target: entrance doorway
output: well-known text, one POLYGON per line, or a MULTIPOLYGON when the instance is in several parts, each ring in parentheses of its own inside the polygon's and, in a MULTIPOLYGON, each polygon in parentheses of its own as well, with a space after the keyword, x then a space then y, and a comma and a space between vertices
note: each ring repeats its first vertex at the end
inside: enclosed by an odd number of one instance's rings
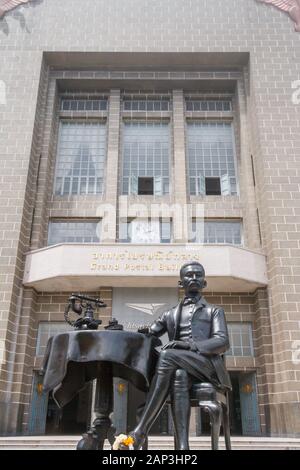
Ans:
MULTIPOLYGON (((140 326, 151 325, 160 314, 177 304, 178 300, 178 290, 171 288, 115 288, 113 291, 112 316, 118 320, 124 327, 128 331, 137 331, 140 326)), ((114 424, 118 432, 123 432, 127 427, 127 432, 135 428, 137 409, 145 403, 145 394, 138 390, 128 382, 121 383, 122 394, 115 390, 115 401, 114 405, 115 409, 114 424)), ((172 420, 170 417, 169 407, 166 405, 151 428, 150 435, 168 435, 172 434, 172 420)), ((161 339, 163 344, 168 341, 166 334, 161 339)))
POLYGON ((87 384, 85 388, 74 397, 71 402, 66 405, 63 409, 58 408, 52 397, 49 397, 48 404, 46 422, 46 435, 79 435, 85 433, 91 418, 91 409, 92 389, 91 384, 87 384))
MULTIPOLYGON (((244 372, 230 372, 230 376, 232 384, 232 390, 229 395, 230 419, 230 425, 231 435, 256 436, 261 435, 257 396, 256 377, 255 372, 246 373, 244 372)), ((197 424, 196 429, 197 435, 210 435, 210 428, 209 415, 202 410, 200 416, 200 411, 197 407, 197 424)))
POLYGON ((73 400, 62 409, 58 407, 50 394, 43 392, 42 382, 42 378, 38 373, 34 373, 33 379, 32 396, 28 429, 28 435, 74 435, 81 434, 86 431, 91 419, 92 383, 88 383, 73 399, 73 400))
MULTIPOLYGON (((133 430, 137 423, 137 415, 136 411, 140 406, 142 408, 145 403, 146 399, 146 394, 138 390, 130 384, 128 384, 127 418, 128 420, 127 432, 133 430)), ((153 424, 150 431, 149 435, 172 435, 172 420, 170 414, 169 405, 165 405, 157 418, 153 424)))

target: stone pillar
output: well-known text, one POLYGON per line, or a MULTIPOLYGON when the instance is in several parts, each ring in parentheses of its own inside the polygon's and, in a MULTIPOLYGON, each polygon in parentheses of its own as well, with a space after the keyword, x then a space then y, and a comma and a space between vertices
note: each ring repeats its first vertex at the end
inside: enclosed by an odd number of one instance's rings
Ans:
POLYGON ((173 191, 175 204, 179 207, 174 211, 173 218, 173 224, 174 242, 187 242, 188 238, 186 230, 182 230, 186 225, 186 220, 184 216, 187 205, 186 161, 185 142, 185 126, 184 97, 183 90, 173 90, 173 141, 174 163, 173 191))
MULTIPOLYGON (((270 328, 273 348, 271 355, 267 357, 267 366, 272 369, 268 377, 269 387, 268 425, 271 436, 300 437, 300 372, 299 349, 300 340, 299 317, 300 304, 299 299, 299 276, 300 272, 299 253, 299 216, 298 211, 299 187, 296 174, 299 166, 296 149, 292 141, 283 138, 283 131, 273 121, 272 115, 274 111, 268 105, 272 100, 260 87, 260 83, 251 66, 252 73, 250 82, 248 109, 251 117, 252 143, 257 171, 256 186, 257 203, 260 215, 263 248, 267 257, 267 267, 270 328)), ((279 101, 283 99, 291 123, 296 115, 297 109, 282 91, 276 90, 272 99, 279 101)), ((270 73, 274 64, 270 64, 270 73)))
POLYGON ((56 80, 52 78, 48 85, 47 81, 44 86, 49 86, 44 90, 45 98, 39 113, 41 114, 44 124, 40 138, 38 143, 39 159, 36 170, 35 182, 36 190, 32 203, 34 209, 31 233, 30 248, 33 250, 46 246, 47 240, 49 217, 48 215, 50 202, 53 197, 53 187, 55 175, 55 171, 57 148, 59 125, 59 114, 58 110, 59 104, 59 98, 56 84, 56 80))
MULTIPOLYGON (((262 431, 265 434, 273 436, 300 437, 300 405, 297 393, 299 386, 299 380, 300 376, 297 370, 299 364, 294 363, 299 355, 297 349, 293 348, 293 332, 288 329, 289 323, 288 321, 286 329, 282 326, 277 331, 277 326, 273 324, 272 314, 269 308, 268 293, 266 289, 258 289, 255 294, 256 319, 254 323, 254 342, 257 359, 257 372, 258 394, 259 407, 262 431), (291 347, 289 352, 279 354, 282 360, 277 362, 278 353, 287 340, 290 341, 291 347)), ((299 344, 299 340, 294 343, 299 344)))
POLYGON ((119 141, 120 119, 120 90, 111 90, 109 100, 108 130, 107 155, 107 159, 105 185, 105 198, 106 204, 100 216, 104 216, 102 227, 102 241, 113 243, 116 241, 116 224, 118 193, 118 179, 119 157, 119 141))
POLYGON ((10 334, 11 341, 14 346, 7 354, 6 368, 5 373, 6 384, 5 389, 1 392, 0 415, 0 434, 13 435, 22 433, 26 434, 28 422, 28 417, 31 395, 32 376, 34 356, 36 341, 35 308, 36 298, 36 292, 32 289, 22 289, 22 294, 19 299, 18 305, 19 319, 14 326, 14 330, 10 334))
MULTIPOLYGON (((26 358, 18 349, 23 347, 19 333, 23 320, 22 315, 23 295, 22 282, 24 270, 25 255, 29 248, 33 206, 36 187, 36 178, 40 149, 39 145, 43 124, 43 117, 37 111, 44 106, 46 83, 48 79, 48 68, 43 61, 42 52, 35 53, 31 51, 30 55, 24 54, 18 58, 18 68, 22 73, 14 73, 14 78, 7 76, 7 83, 14 83, 14 93, 10 95, 13 87, 8 87, 8 99, 9 104, 3 113, 2 130, 7 137, 0 145, 0 152, 3 156, 2 160, 1 179, 0 212, 3 223, 0 230, 0 252, 1 256, 0 269, 0 378, 0 434, 15 434, 21 429, 23 416, 21 409, 25 399, 20 384, 22 374, 22 363, 26 358), (11 118, 11 109, 18 109, 15 119, 11 118), (17 108, 20 102, 24 103, 21 110, 17 108), (17 139, 22 135, 21 144, 17 139), (26 98, 23 89, 27 89, 26 98)), ((11 74, 13 69, 5 67, 1 78, 6 80, 6 74, 11 74)), ((9 63, 15 63, 12 56, 9 63)), ((27 340, 26 335, 21 339, 27 340)))
POLYGON ((270 395, 273 386, 272 383, 274 379, 274 370, 272 361, 273 351, 272 337, 270 321, 270 312, 268 302, 268 294, 267 289, 258 289, 254 294, 254 303, 255 319, 253 323, 253 340, 257 366, 257 377, 258 399, 260 421, 262 434, 265 435, 270 435, 270 425, 268 404, 270 399, 270 395))
POLYGON ((253 159, 251 160, 251 154, 248 131, 248 124, 249 120, 247 115, 246 96, 244 84, 242 80, 238 80, 236 92, 239 121, 239 129, 234 129, 235 136, 239 136, 240 140, 239 144, 240 150, 236 152, 236 156, 240 155, 240 165, 238 159, 236 163, 237 165, 236 171, 237 173, 237 181, 239 181, 239 192, 243 208, 244 244, 250 249, 261 251, 260 232, 257 211, 257 205, 255 189, 255 175, 253 159))

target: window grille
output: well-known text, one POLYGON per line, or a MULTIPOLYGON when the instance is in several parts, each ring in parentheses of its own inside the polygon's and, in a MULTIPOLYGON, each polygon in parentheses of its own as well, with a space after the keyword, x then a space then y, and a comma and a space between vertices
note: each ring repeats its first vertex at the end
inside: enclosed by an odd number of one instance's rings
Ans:
POLYGON ((154 195, 161 195, 169 193, 170 151, 170 136, 169 123, 161 121, 127 122, 125 120, 123 130, 123 171, 122 194, 138 194, 139 184, 138 177, 153 177, 153 189, 154 195))
POLYGON ((230 350, 228 350, 226 354, 229 356, 254 356, 253 340, 252 331, 252 327, 251 323, 228 323, 228 329, 230 345, 230 350))
POLYGON ((233 131, 231 123, 221 122, 192 121, 187 123, 187 147, 189 174, 190 195, 203 195, 207 194, 207 190, 210 186, 207 179, 212 178, 219 178, 220 182, 220 191, 222 195, 237 195, 237 186, 235 165, 234 152, 233 131))
POLYGON ((218 221, 214 221, 204 220, 204 240, 203 237, 203 229, 202 227, 203 221, 199 220, 200 221, 193 220, 192 225, 192 233, 190 236, 190 242, 209 244, 227 244, 240 245, 242 244, 241 223, 240 221, 224 220, 218 221))
POLYGON ((103 186, 104 164, 106 156, 106 123, 92 122, 61 121, 60 126, 60 132, 58 146, 58 150, 55 179, 55 195, 65 196, 70 195, 101 194, 103 191, 103 186))
POLYGON ((97 221, 50 221, 49 225, 48 234, 48 245, 53 245, 61 243, 96 243, 100 242, 100 238, 101 222, 97 221))
POLYGON ((186 102, 186 110, 192 112, 198 112, 203 111, 207 112, 209 111, 228 112, 232 111, 232 105, 230 100, 217 100, 191 99, 187 99, 186 102))
POLYGON ((155 99, 136 99, 138 100, 130 99, 132 100, 125 99, 123 102, 123 111, 146 112, 165 112, 170 110, 170 101, 165 99, 161 100, 155 99))
POLYGON ((71 326, 64 322, 40 322, 38 329, 38 335, 36 349, 36 356, 44 356, 46 349, 47 343, 49 338, 57 334, 74 330, 71 326))
POLYGON ((106 111, 108 102, 107 99, 73 99, 63 98, 61 101, 61 111, 69 111, 74 112, 79 111, 92 112, 106 111))

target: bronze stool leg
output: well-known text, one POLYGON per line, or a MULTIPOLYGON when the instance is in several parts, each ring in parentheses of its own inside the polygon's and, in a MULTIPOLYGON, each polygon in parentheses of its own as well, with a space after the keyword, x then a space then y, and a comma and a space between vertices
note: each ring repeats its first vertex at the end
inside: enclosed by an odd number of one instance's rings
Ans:
POLYGON ((212 450, 218 450, 219 446, 219 438, 221 423, 222 407, 220 403, 216 401, 212 401, 210 402, 206 402, 206 403, 201 406, 203 406, 205 411, 209 413, 210 418, 211 432, 211 446, 212 450))
POLYGON ((231 450, 231 446, 230 429, 229 412, 228 407, 226 404, 222 404, 222 412, 223 420, 222 418, 223 424, 223 429, 225 441, 225 444, 226 450, 231 450))

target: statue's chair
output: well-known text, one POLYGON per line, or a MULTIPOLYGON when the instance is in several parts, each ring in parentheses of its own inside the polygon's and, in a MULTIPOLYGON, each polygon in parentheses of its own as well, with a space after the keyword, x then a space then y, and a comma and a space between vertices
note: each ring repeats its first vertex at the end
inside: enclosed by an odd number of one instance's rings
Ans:
MULTIPOLYGON (((209 414, 211 433, 211 450, 219 450, 219 440, 221 425, 222 427, 225 440, 225 446, 226 450, 231 450, 230 424, 229 413, 229 393, 227 389, 215 387, 212 383, 206 382, 194 382, 190 390, 190 403, 191 407, 199 407, 209 414)), ((226 369, 226 357, 223 353, 221 356, 226 369)), ((174 442, 175 448, 177 448, 176 441, 176 437, 174 437, 174 442)), ((170 396, 168 402, 170 404, 170 396)))
MULTIPOLYGON (((225 442, 225 446, 226 450, 231 450, 230 424, 229 415, 229 394, 227 390, 218 389, 210 383, 206 382, 199 383, 194 383, 190 390, 190 403, 191 407, 199 407, 209 414, 211 430, 211 450, 219 450, 219 440, 221 425, 222 425, 225 442)), ((137 422, 142 413, 144 405, 139 408, 137 415, 137 422)), ((147 438, 142 448, 144 450, 148 450, 148 440, 147 438)), ((177 448, 176 438, 174 435, 174 448, 177 448)), ((166 403, 171 404, 170 395, 166 403)))
MULTIPOLYGON (((225 441, 226 450, 231 450, 230 428, 229 415, 229 402, 228 391, 218 389, 210 383, 203 382, 201 383, 194 383, 190 391, 190 402, 192 407, 199 407, 209 414, 211 430, 211 446, 212 450, 218 450, 219 446, 219 438, 221 425, 222 424, 225 441)), ((176 438, 175 440, 175 449, 176 447, 176 438)))

